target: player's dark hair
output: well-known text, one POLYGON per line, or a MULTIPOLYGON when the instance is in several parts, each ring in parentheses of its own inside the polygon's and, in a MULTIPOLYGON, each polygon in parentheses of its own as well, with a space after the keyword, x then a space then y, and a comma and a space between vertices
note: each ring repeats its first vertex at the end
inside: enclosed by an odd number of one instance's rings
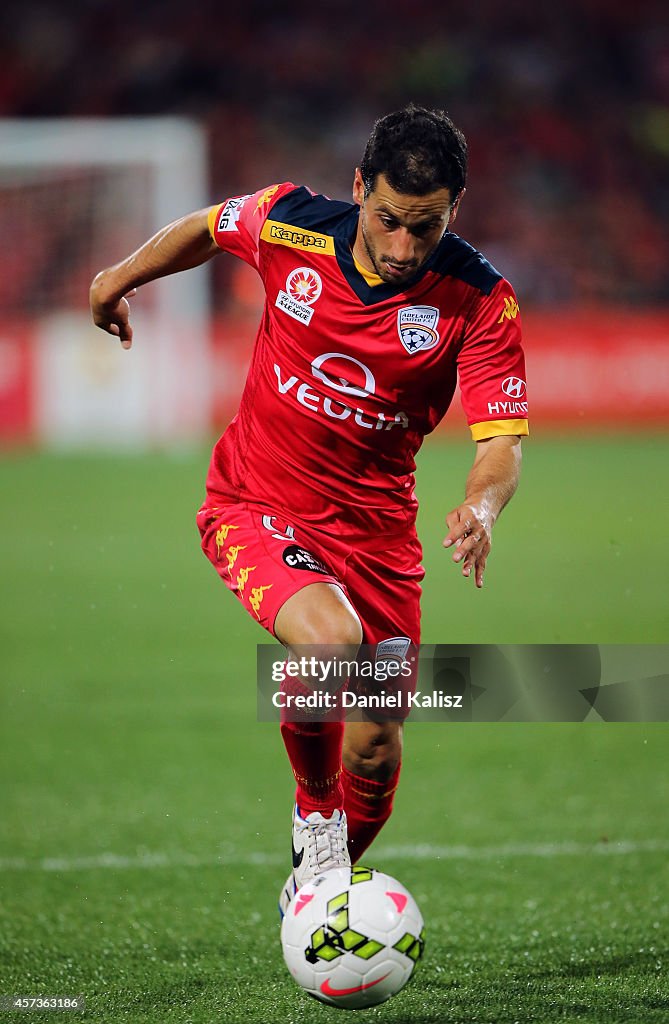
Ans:
POLYGON ((442 188, 449 188, 453 202, 465 187, 467 170, 467 144, 464 136, 444 111, 427 109, 410 103, 403 109, 377 120, 367 143, 361 165, 361 171, 366 196, 373 192, 378 174, 384 174, 391 187, 396 191, 404 194, 421 196, 442 188))

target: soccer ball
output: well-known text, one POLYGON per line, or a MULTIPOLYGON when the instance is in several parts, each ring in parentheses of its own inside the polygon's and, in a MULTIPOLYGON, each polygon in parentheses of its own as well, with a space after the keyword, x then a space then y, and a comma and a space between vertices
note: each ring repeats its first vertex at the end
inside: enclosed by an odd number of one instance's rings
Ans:
POLYGON ((303 990, 320 1001, 346 1009, 358 1009, 382 1003, 400 991, 411 977, 424 949, 424 922, 416 903, 407 889, 391 876, 367 867, 335 868, 319 875, 295 894, 282 922, 281 937, 284 959, 293 978, 303 990))

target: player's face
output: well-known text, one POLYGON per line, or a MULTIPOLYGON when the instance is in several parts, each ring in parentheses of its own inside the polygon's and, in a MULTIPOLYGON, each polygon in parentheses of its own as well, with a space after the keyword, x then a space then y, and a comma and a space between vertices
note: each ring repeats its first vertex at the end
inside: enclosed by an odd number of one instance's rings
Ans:
POLYGON ((440 189, 423 196, 413 196, 395 191, 388 183, 384 175, 378 175, 374 189, 368 196, 364 196, 364 185, 358 168, 354 178, 353 199, 362 208, 353 249, 354 256, 365 269, 375 272, 385 282, 398 285, 408 284, 432 254, 450 223, 455 219, 461 196, 453 203, 449 189, 440 189))

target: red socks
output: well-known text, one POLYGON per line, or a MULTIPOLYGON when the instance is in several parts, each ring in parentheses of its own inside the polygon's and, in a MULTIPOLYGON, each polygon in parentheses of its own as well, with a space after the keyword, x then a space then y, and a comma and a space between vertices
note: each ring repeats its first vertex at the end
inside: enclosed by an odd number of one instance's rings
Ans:
POLYGON ((363 778, 354 774, 343 767, 342 776, 344 795, 344 808, 347 817, 348 835, 348 845, 352 863, 356 862, 366 850, 390 816, 392 810, 394 795, 399 779, 401 764, 399 764, 392 775, 385 783, 363 778))
MULTIPOLYGON (((361 857, 390 816, 401 769, 399 764, 390 778, 384 782, 363 778, 342 767, 342 754, 344 727, 343 721, 287 721, 282 713, 281 733, 297 785, 296 802, 303 817, 315 811, 329 818, 335 809, 344 807, 347 818, 349 851, 353 864, 361 857)), ((294 681, 291 689, 297 689, 298 684, 294 681)))
POLYGON ((281 721, 281 732, 297 785, 296 801, 301 813, 305 817, 313 811, 317 811, 329 818, 334 810, 344 806, 344 793, 341 781, 341 763, 344 727, 343 722, 295 722, 281 721))

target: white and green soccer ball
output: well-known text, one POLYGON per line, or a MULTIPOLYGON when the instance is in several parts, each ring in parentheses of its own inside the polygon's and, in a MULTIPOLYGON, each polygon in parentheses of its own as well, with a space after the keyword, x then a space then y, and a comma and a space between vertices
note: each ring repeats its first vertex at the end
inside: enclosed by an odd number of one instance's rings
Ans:
POLYGON ((281 936, 284 959, 293 978, 305 992, 323 1002, 347 1009, 359 1009, 382 1003, 399 992, 410 979, 423 952, 425 939, 423 918, 414 899, 406 888, 394 878, 375 869, 356 866, 333 869, 321 874, 298 891, 289 906, 282 923, 281 936))

